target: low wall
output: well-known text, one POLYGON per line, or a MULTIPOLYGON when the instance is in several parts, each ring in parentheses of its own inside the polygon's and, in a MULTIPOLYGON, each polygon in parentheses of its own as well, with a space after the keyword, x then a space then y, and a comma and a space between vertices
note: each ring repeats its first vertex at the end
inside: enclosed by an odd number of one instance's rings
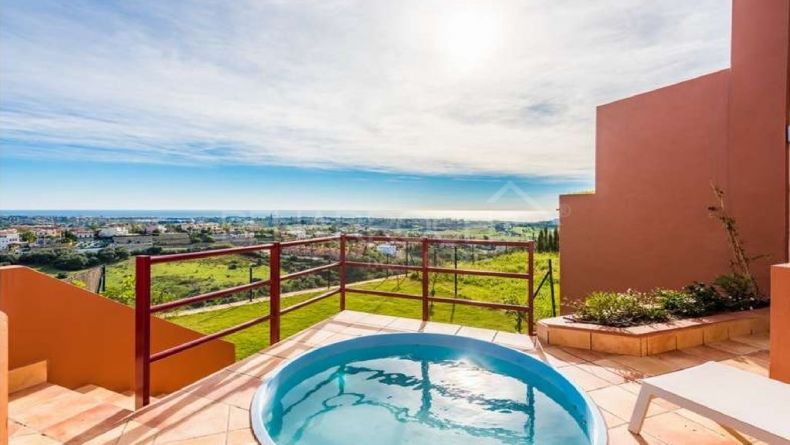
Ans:
POLYGON ((768 308, 756 310, 718 314, 706 317, 678 320, 670 322, 622 328, 574 322, 564 316, 540 320, 537 329, 539 340, 546 345, 569 347, 623 355, 644 356, 698 346, 735 337, 767 332, 770 325, 768 308))
POLYGON ((8 442, 8 354, 8 329, 7 316, 2 312, 0 312, 0 445, 6 445, 8 442))
MULTIPOLYGON (((88 384, 95 384, 117 392, 127 391, 133 387, 134 357, 134 312, 132 308, 25 267, 9 266, 0 268, 0 310, 9 316, 9 364, 12 369, 47 359, 49 381, 70 388, 75 388, 88 384)), ((215 340, 155 363, 152 367, 152 394, 169 393, 233 363, 235 356, 234 344, 220 340, 215 340)), ((151 324, 152 336, 151 343, 152 353, 198 338, 201 334, 158 318, 154 317, 151 324)))
POLYGON ((790 264, 772 265, 771 274, 771 320, 772 326, 770 342, 770 377, 790 384, 790 336, 790 264))

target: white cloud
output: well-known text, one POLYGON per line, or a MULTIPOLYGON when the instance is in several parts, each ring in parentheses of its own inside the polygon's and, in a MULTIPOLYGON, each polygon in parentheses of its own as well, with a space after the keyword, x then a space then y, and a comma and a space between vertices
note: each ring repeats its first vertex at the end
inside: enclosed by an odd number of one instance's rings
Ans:
POLYGON ((728 66, 730 1, 547 0, 480 2, 447 0, 361 1, 137 2, 54 3, 5 1, 0 8, 0 150, 11 156, 37 156, 166 163, 272 164, 326 168, 355 168, 419 174, 500 174, 525 176, 590 177, 593 163, 594 107, 599 104, 728 66))

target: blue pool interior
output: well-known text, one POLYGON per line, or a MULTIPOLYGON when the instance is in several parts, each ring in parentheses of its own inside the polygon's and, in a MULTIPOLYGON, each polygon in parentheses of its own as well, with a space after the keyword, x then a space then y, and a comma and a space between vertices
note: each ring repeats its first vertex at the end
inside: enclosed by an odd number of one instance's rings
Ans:
POLYGON ((258 391, 252 405, 252 422, 257 437, 264 445, 344 445, 354 443, 367 443, 379 445, 467 444, 482 445, 538 444, 597 445, 605 443, 606 429, 598 411, 581 391, 551 367, 523 353, 488 342, 455 336, 417 333, 413 334, 383 334, 344 341, 317 349, 296 359, 273 374, 258 391))

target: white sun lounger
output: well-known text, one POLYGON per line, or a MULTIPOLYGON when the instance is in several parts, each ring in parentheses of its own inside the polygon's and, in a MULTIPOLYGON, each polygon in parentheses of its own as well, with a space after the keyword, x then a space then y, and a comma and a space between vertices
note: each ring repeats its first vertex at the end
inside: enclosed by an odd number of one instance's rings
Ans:
POLYGON ((790 445, 790 385, 729 366, 714 362, 708 362, 695 367, 643 380, 639 396, 628 429, 637 435, 640 431, 652 397, 659 397, 710 419, 716 422, 732 434, 740 437, 736 430, 770 444, 790 445))

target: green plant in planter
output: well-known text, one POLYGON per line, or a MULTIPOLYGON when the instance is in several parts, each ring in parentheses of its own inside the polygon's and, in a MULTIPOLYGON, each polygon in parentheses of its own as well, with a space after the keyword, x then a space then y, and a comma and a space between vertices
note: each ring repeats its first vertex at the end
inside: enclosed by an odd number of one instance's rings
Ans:
POLYGON ((658 304, 664 308, 667 312, 673 316, 681 318, 686 317, 698 317, 706 314, 707 310, 706 306, 698 297, 698 293, 682 290, 656 289, 653 294, 658 304))
POLYGON ((575 314, 574 320, 616 327, 625 327, 656 322, 666 321, 669 317, 668 312, 649 295, 630 290, 622 293, 608 292, 594 292, 583 302, 575 314))
POLYGON ((753 309, 768 304, 756 293, 756 289, 753 285, 751 278, 737 273, 725 275, 720 276, 714 281, 714 285, 721 289, 723 296, 723 303, 724 309, 733 311, 753 309))
POLYGON ((725 299, 714 286, 699 282, 695 282, 683 288, 683 291, 691 295, 696 302, 699 308, 696 316, 708 315, 714 313, 722 311, 726 309, 725 299))

